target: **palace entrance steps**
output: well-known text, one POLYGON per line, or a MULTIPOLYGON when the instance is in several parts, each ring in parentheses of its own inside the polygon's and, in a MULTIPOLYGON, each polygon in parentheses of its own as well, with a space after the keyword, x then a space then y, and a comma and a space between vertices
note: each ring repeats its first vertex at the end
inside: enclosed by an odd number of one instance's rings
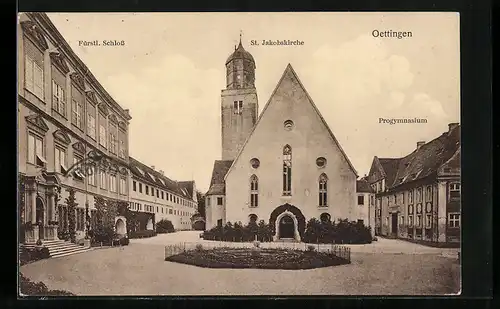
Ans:
MULTIPOLYGON (((48 248, 51 258, 53 258, 71 255, 86 252, 94 249, 83 246, 66 241, 62 240, 47 240, 43 242, 43 246, 48 248)), ((23 246, 26 248, 31 248, 37 246, 34 244, 25 244, 21 246, 23 246)))

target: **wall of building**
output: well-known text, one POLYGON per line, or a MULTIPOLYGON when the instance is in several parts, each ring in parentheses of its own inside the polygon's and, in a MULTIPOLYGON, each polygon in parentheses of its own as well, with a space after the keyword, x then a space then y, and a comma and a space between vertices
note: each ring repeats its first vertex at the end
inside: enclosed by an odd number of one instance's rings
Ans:
POLYGON ((355 220, 363 220, 364 225, 371 228, 372 235, 376 234, 375 233, 375 209, 374 205, 372 205, 371 201, 375 194, 365 193, 357 193, 358 199, 360 196, 363 197, 363 203, 361 204, 357 201, 355 209, 355 220))
POLYGON ((205 197, 206 221, 206 230, 210 229, 217 226, 218 220, 222 220, 222 224, 224 225, 229 221, 233 223, 237 221, 227 220, 225 210, 226 200, 225 196, 221 195, 209 195, 205 197), (223 204, 218 203, 221 198, 223 204))
POLYGON ((248 222, 249 214, 256 214, 260 220, 268 221, 271 213, 278 206, 288 203, 298 207, 306 218, 318 217, 324 212, 329 213, 332 219, 344 218, 353 219, 356 200, 356 176, 338 147, 332 139, 327 129, 309 101, 304 91, 290 71, 275 93, 243 151, 228 173, 226 180, 226 220, 233 222, 237 221, 248 222), (288 144, 292 149, 292 196, 282 196, 283 147, 288 144), (318 186, 319 176, 324 173, 328 178, 328 207, 319 207, 318 186), (250 178, 253 174, 259 178, 259 207, 250 207, 250 178), (326 167, 321 168, 316 167, 316 160, 319 156, 327 159, 326 167), (295 123, 293 129, 289 131, 284 129, 285 120, 291 120, 295 123), (261 161, 257 169, 252 168, 250 161, 253 157, 261 161))
POLYGON ((256 122, 258 110, 257 93, 255 88, 251 88, 247 89, 234 89, 222 90, 221 99, 221 117, 222 149, 222 160, 233 160, 236 156, 253 128, 256 122), (235 114, 233 103, 235 101, 242 101, 243 109, 240 114, 235 114))

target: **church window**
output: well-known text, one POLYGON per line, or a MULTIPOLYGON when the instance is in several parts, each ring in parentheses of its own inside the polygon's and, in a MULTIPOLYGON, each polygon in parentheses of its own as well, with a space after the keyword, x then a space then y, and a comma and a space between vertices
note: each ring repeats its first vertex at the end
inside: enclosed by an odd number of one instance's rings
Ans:
POLYGON ((253 214, 249 215, 249 222, 254 223, 256 223, 258 219, 257 215, 253 214))
POLYGON ((317 158, 316 163, 316 165, 320 168, 324 167, 326 164, 326 158, 322 157, 318 157, 320 158, 317 158))
POLYGON ((292 130, 292 129, 294 125, 293 121, 291 120, 287 120, 284 122, 284 126, 285 130, 289 131, 292 130))
POLYGON ((322 174, 319 179, 319 205, 320 207, 324 207, 328 206, 327 199, 327 184, 328 180, 326 175, 324 174, 322 174))
POLYGON ((252 168, 256 169, 260 166, 260 162, 257 158, 253 158, 253 160, 252 158, 250 162, 252 167, 252 168))
POLYGON ((234 101, 233 104, 233 108, 234 114, 241 114, 243 107, 243 102, 241 101, 234 101))
POLYGON ((283 195, 291 195, 291 180, 292 180, 291 176, 292 168, 292 150, 290 146, 286 145, 283 150, 283 195))
POLYGON ((252 176, 250 179, 250 206, 253 207, 258 207, 258 180, 257 176, 253 175, 252 176))
POLYGON ((322 223, 326 223, 331 221, 331 217, 330 214, 326 213, 322 213, 320 216, 320 219, 322 223))

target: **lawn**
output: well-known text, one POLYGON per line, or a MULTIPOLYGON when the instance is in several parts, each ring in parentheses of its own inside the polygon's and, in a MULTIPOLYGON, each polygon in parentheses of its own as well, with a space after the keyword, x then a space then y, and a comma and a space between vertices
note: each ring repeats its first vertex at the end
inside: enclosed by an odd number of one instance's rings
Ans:
POLYGON ((20 271, 34 282, 42 282, 51 290, 65 290, 79 295, 247 295, 438 295, 458 293, 460 285, 460 267, 456 259, 443 257, 433 253, 426 254, 362 253, 351 253, 351 264, 306 270, 222 269, 203 268, 190 265, 164 261, 164 246, 134 243, 132 240, 129 246, 92 251, 65 257, 37 261, 20 267, 20 271))
POLYGON ((263 269, 286 269, 291 270, 308 269, 349 264, 348 260, 323 252, 294 250, 245 248, 216 248, 212 249, 203 249, 186 251, 182 253, 170 256, 165 259, 167 261, 211 268, 229 268, 240 269, 244 268, 263 269))

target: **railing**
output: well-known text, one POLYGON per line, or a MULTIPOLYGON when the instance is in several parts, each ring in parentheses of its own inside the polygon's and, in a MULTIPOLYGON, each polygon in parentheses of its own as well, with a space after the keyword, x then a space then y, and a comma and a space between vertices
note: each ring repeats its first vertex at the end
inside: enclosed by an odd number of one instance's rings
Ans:
MULTIPOLYGON (((347 260, 351 263, 351 248, 346 246, 331 244, 319 244, 297 243, 288 243, 270 242, 268 243, 260 243, 259 247, 263 249, 278 249, 283 250, 306 251, 310 251, 313 247, 315 251, 330 254, 347 260)), ((209 242, 184 242, 167 244, 165 247, 165 258, 188 251, 192 251, 201 248, 204 250, 209 250, 221 248, 253 248, 254 246, 252 242, 240 243, 222 242, 213 241, 209 242)))

